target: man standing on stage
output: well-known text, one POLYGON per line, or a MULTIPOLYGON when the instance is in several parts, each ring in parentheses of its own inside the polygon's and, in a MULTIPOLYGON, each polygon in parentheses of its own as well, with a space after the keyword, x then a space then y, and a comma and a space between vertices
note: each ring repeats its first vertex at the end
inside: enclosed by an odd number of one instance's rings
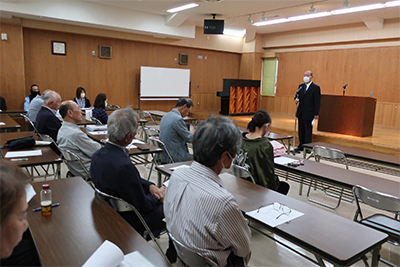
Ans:
POLYGON ((313 72, 309 70, 304 73, 304 78, 303 76, 304 83, 300 84, 296 93, 295 98, 295 103, 298 104, 296 115, 298 119, 298 126, 299 144, 295 151, 297 154, 303 150, 303 144, 310 143, 312 142, 312 137, 313 119, 317 120, 319 117, 321 94, 320 87, 312 82, 313 76, 313 72))

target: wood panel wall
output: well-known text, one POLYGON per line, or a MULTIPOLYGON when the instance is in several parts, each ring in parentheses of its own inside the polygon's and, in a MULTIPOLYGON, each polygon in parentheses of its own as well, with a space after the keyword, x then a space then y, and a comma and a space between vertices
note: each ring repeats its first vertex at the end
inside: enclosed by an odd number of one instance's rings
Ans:
POLYGON ((4 24, 0 23, 0 29, 2 33, 7 33, 8 39, 7 41, 0 41, 0 95, 6 99, 8 110, 13 109, 23 109, 23 104, 26 93, 30 89, 25 89, 25 78, 23 52, 23 38, 22 29, 19 25, 4 24))
POLYGON ((357 96, 370 96, 370 91, 379 102, 396 103, 400 103, 400 79, 399 75, 400 71, 400 46, 395 47, 385 47, 313 51, 277 53, 279 62, 277 86, 277 95, 290 96, 294 96, 299 84, 302 83, 302 78, 305 71, 311 69, 314 73, 314 82, 321 86, 321 90, 323 94, 327 94, 342 95, 342 86, 348 84, 346 91, 346 95, 357 96))
MULTIPOLYGON (((241 55, 236 53, 222 52, 201 49, 180 47, 158 44, 83 35, 26 28, 23 31, 24 37, 26 81, 26 86, 36 82, 43 90, 48 88, 58 91, 63 99, 72 99, 78 86, 84 87, 92 103, 99 92, 107 93, 108 103, 118 105, 122 107, 130 105, 135 108, 139 108, 139 100, 140 66, 147 66, 191 69, 191 87, 192 97, 196 102, 195 108, 207 108, 218 109, 215 105, 215 99, 197 97, 204 93, 210 93, 216 95, 216 91, 222 90, 223 78, 237 78, 239 74, 239 66, 241 55), (51 54, 51 40, 67 42, 67 55, 63 56, 51 54), (112 45, 112 59, 98 59, 98 45, 112 45), (179 57, 179 53, 189 54, 189 65, 180 65, 174 60, 179 57), (92 51, 96 52, 96 56, 92 56, 92 51), (204 59, 197 59, 201 55, 204 59)), ((175 106, 176 101, 141 101, 142 109, 159 109, 167 111, 175 106)))
MULTIPOLYGON (((400 108, 399 104, 395 103, 389 103, 381 102, 377 101, 374 124, 377 125, 398 128, 400 128, 400 108)), ((282 96, 276 95, 275 97, 265 96, 261 98, 260 108, 265 110, 269 112, 273 112, 292 115, 294 116, 296 111, 296 106, 293 100, 294 96, 282 96)))

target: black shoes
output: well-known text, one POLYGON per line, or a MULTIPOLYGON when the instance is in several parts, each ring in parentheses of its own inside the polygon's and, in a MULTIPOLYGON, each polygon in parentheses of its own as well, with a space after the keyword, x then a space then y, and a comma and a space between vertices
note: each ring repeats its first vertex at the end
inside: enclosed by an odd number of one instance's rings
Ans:
POLYGON ((171 247, 169 247, 166 252, 166 254, 165 254, 167 258, 171 264, 175 263, 177 260, 177 253, 175 249, 175 248, 174 246, 172 250, 171 247))

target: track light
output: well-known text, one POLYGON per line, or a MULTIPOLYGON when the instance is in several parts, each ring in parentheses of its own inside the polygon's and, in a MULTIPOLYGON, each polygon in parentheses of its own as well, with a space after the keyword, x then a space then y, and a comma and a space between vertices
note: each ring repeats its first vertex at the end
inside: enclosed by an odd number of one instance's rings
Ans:
POLYGON ((315 13, 316 13, 316 8, 315 10, 314 5, 313 3, 309 10, 309 12, 310 14, 315 13))
POLYGON ((265 16, 265 12, 264 12, 261 17, 260 21, 266 21, 267 19, 265 16))
POLYGON ((253 19, 251 17, 251 15, 250 15, 247 21, 247 23, 252 24, 253 23, 253 19))
POLYGON ((343 3, 342 8, 350 8, 350 4, 349 4, 348 0, 345 0, 343 3))

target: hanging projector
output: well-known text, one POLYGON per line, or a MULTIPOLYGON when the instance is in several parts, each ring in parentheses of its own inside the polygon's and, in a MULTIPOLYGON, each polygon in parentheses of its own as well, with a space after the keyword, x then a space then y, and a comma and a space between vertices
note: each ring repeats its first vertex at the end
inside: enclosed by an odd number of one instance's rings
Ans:
POLYGON ((212 14, 213 17, 214 18, 209 20, 207 19, 204 20, 204 34, 223 34, 224 28, 224 20, 216 20, 215 18, 216 14, 212 14))

